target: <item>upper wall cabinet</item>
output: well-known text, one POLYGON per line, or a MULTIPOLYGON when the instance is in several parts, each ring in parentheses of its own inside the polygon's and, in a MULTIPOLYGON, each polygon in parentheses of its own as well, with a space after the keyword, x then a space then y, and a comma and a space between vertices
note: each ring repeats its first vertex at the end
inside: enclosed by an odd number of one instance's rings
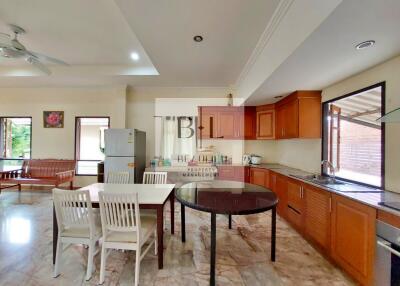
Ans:
POLYGON ((274 103, 269 105, 257 106, 256 111, 256 138, 259 139, 275 139, 275 116, 274 103))
POLYGON ((279 139, 302 138, 321 138, 321 91, 296 91, 280 101, 276 103, 276 138, 279 139))
POLYGON ((199 130, 200 138, 205 139, 255 139, 256 120, 255 119, 255 107, 234 107, 212 106, 205 106, 203 107, 199 107, 199 130))

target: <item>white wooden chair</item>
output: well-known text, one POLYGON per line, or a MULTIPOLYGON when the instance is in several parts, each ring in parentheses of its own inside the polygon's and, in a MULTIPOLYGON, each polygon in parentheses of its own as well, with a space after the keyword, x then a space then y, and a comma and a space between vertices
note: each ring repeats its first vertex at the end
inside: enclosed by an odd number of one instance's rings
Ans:
POLYGON ((115 184, 128 184, 129 182, 130 176, 129 172, 116 172, 112 171, 107 173, 106 183, 115 184))
POLYGON ((167 172, 144 172, 143 177, 143 184, 167 184, 167 172))
POLYGON ((56 254, 56 258, 54 270, 54 277, 58 277, 59 273, 63 248, 63 244, 83 244, 88 246, 88 259, 86 276, 86 280, 90 279, 94 270, 94 265, 93 260, 96 253, 95 249, 96 243, 102 236, 100 218, 94 214, 90 198, 89 191, 85 190, 77 191, 72 191, 62 190, 55 188, 53 191, 53 198, 58 226, 58 236, 56 254))
POLYGON ((156 217, 148 216, 141 217, 139 210, 138 195, 136 192, 124 193, 115 193, 99 192, 100 209, 103 234, 101 256, 100 279, 100 284, 103 284, 105 279, 105 269, 106 259, 111 249, 123 249, 136 251, 135 278, 135 286, 137 286, 139 282, 140 262, 148 251, 153 243, 155 244, 155 254, 157 254, 157 226, 156 217), (149 244, 142 253, 141 247, 148 241, 153 233, 155 238, 151 240, 149 244))

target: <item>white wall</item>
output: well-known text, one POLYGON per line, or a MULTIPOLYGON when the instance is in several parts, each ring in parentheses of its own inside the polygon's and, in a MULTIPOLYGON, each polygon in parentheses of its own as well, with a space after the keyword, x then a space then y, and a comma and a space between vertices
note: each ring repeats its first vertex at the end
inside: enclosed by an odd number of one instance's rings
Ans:
MULTIPOLYGON (((111 120, 111 127, 125 128, 125 116, 126 86, 119 86, 117 87, 87 88, 0 88, 0 116, 32 116, 32 158, 47 158, 74 159, 75 116, 110 116, 111 120), (64 111, 64 128, 43 128, 43 111, 58 110, 64 111)), ((96 181, 96 177, 88 177, 78 176, 76 179, 76 184, 82 186, 96 181)))
MULTIPOLYGON (((229 93, 233 93, 231 89, 222 87, 198 88, 161 87, 135 87, 127 91, 126 120, 127 128, 135 128, 146 131, 147 149, 147 162, 155 156, 156 145, 155 120, 154 116, 156 115, 156 101, 161 102, 168 103, 171 109, 168 113, 172 111, 184 114, 191 113, 195 110, 194 105, 192 105, 188 108, 187 104, 191 102, 190 98, 200 98, 198 102, 203 102, 202 98, 210 98, 214 99, 221 98, 226 98, 229 93)), ((166 115, 165 104, 161 104, 158 108, 157 114, 166 115)))
POLYGON ((277 141, 273 140, 246 140, 245 142, 245 146, 244 153, 247 154, 255 154, 261 156, 262 156, 262 162, 265 163, 275 163, 279 161, 278 159, 277 152, 277 141))

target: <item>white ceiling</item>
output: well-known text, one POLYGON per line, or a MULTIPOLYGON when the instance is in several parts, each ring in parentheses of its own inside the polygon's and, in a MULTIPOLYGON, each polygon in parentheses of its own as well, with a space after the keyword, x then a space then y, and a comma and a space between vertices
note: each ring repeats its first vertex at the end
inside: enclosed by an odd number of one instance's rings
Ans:
MULTIPOLYGON (((77 65, 125 65, 146 68, 154 68, 145 51, 125 20, 121 15, 119 9, 112 1, 104 0, 70 0, 66 1, 58 0, 37 0, 33 1, 15 0, 0 0, 0 32, 11 33, 10 28, 5 24, 17 24, 26 30, 26 34, 20 35, 19 40, 25 45, 27 49, 61 59, 68 63, 73 67, 77 65), (133 63, 129 56, 134 50, 141 55, 140 61, 133 63)), ((1 66, 14 61, 1 58, 1 66)), ((23 60, 16 65, 27 65, 23 60)))
POLYGON ((253 0, 249 2, 238 0, 117 0, 113 1, 109 0, 38 0, 34 1, 16 0, 0 0, 0 18, 4 24, 0 26, 0 31, 9 32, 8 28, 4 23, 18 24, 27 30, 27 34, 20 37, 21 42, 29 49, 61 59, 69 63, 69 67, 51 67, 53 72, 52 76, 17 77, 4 75, 21 74, 20 69, 30 69, 21 60, 19 70, 11 72, 6 60, 0 61, 0 86, 108 85, 113 84, 172 86, 228 86, 235 82, 277 6, 280 0, 253 0), (128 55, 134 50, 142 56, 138 63, 132 62, 128 55), (126 73, 120 70, 121 65, 129 65, 136 68, 134 72, 126 73), (199 34, 204 37, 203 43, 194 43, 193 36, 199 34), (118 72, 106 68, 111 65, 118 72), (158 71, 160 76, 153 76, 158 71))
POLYGON ((400 0, 344 0, 336 9, 303 43, 257 90, 246 102, 247 105, 263 104, 277 101, 273 96, 286 95, 296 90, 321 89, 400 54, 400 39, 399 35, 400 19, 400 0), (377 45, 365 50, 356 50, 355 45, 366 40, 375 40, 377 45))
MULTIPOLYGON (((59 58, 71 64, 67 67, 51 66, 52 76, 40 76, 22 61, 12 64, 0 58, 0 86, 14 87, 55 86, 93 86, 119 84, 126 84, 134 86, 233 86, 248 62, 259 41, 271 25, 284 25, 276 20, 285 14, 285 20, 293 19, 287 37, 297 38, 300 46, 296 45, 271 72, 261 80, 251 97, 247 99, 247 104, 273 103, 275 95, 285 95, 295 90, 306 89, 320 89, 390 58, 400 53, 400 38, 397 31, 400 26, 400 0, 345 0, 336 8, 340 0, 322 3, 318 0, 308 0, 303 4, 315 9, 301 9, 301 3, 291 0, 133 0, 37 0, 33 1, 19 0, 0 0, 0 32, 10 32, 5 23, 21 25, 28 32, 19 39, 28 49, 59 58), (363 51, 357 51, 353 48, 357 43, 369 39, 377 40, 376 46, 363 51), (309 32, 301 24, 311 18, 323 13, 327 14, 308 25, 309 32), (139 52, 141 59, 134 63, 128 56, 133 51, 139 52), (203 42, 195 43, 192 38, 199 33, 205 38, 203 42), (293 17, 294 9, 301 19, 293 17), (298 36, 301 32, 306 40, 298 36), (14 76, 27 74, 33 76, 14 76)), ((273 62, 277 57, 277 51, 270 51, 265 57, 273 62)), ((268 44, 279 48, 283 43, 277 38, 274 43, 268 44)))

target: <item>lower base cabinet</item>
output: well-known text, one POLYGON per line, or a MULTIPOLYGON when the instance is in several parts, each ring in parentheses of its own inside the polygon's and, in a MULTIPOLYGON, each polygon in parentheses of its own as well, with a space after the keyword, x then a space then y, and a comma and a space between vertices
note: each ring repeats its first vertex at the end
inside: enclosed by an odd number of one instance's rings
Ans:
POLYGON ((331 238, 331 218, 332 202, 331 193, 306 184, 303 186, 304 214, 304 231, 306 236, 320 247, 325 253, 329 254, 330 250, 331 238))
POLYGON ((371 285, 373 280, 373 267, 375 244, 375 229, 376 209, 343 197, 341 196, 332 194, 332 200, 331 243, 331 256, 339 265, 362 285, 371 285))

